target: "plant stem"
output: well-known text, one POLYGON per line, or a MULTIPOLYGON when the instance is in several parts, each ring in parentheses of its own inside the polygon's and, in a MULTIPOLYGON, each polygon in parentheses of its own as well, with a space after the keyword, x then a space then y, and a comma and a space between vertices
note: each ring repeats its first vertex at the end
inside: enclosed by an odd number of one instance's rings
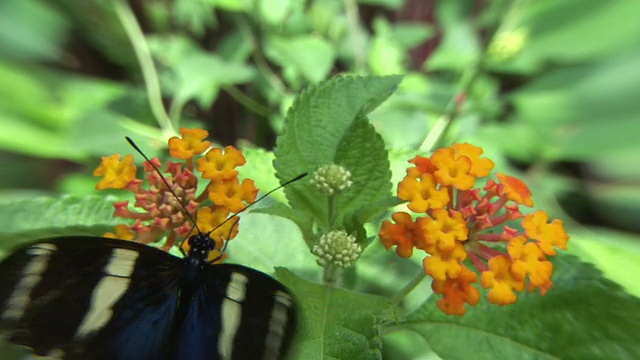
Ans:
POLYGON ((484 43, 481 51, 474 63, 463 72, 459 85, 459 89, 447 105, 443 113, 420 146, 420 151, 429 152, 448 144, 441 144, 454 121, 456 120, 460 110, 476 79, 482 72, 488 48, 492 42, 494 37, 504 25, 512 19, 511 13, 517 9, 519 2, 514 0, 513 2, 504 2, 505 9, 500 13, 504 14, 501 20, 486 30, 489 35, 484 43))
POLYGON ((358 5, 355 0, 343 0, 344 5, 349 25, 352 45, 353 46, 355 62, 355 73, 365 73, 365 56, 363 46, 363 42, 359 30, 359 16, 358 5))
POLYGON ((267 81, 276 91, 282 95, 287 95, 289 91, 280 79, 270 67, 262 53, 260 45, 245 20, 240 16, 234 17, 238 26, 238 29, 243 37, 249 41, 253 48, 252 55, 257 67, 258 67, 267 81))
POLYGON ((333 195, 328 196, 328 220, 329 228, 332 229, 335 223, 336 213, 336 198, 335 194, 333 195))
POLYGON ((261 104, 257 102, 250 97, 246 95, 236 87, 231 85, 227 86, 223 86, 222 89, 225 91, 233 98, 246 108, 254 113, 264 117, 269 117, 270 113, 269 109, 261 104))
POLYGON ((113 0, 114 9, 125 30, 126 33, 130 40, 143 75, 150 107, 155 119, 165 135, 173 135, 177 134, 174 127, 163 105, 162 95, 157 73, 144 35, 131 9, 126 1, 122 0, 113 0))
POLYGON ((414 289, 424 280, 426 276, 425 272, 421 271, 399 292, 391 299, 394 303, 398 304, 414 289))
POLYGON ((456 94, 447 105, 444 112, 433 127, 419 148, 423 152, 430 152, 437 148, 442 147, 441 143, 451 126, 456 119, 460 109, 464 101, 464 97, 468 94, 475 80, 480 72, 480 59, 477 62, 463 73, 462 78, 460 82, 459 89, 456 94))
POLYGON ((341 273, 341 269, 338 267, 332 264, 327 264, 324 268, 323 278, 323 282, 328 285, 332 287, 336 287, 335 286, 339 277, 341 273))

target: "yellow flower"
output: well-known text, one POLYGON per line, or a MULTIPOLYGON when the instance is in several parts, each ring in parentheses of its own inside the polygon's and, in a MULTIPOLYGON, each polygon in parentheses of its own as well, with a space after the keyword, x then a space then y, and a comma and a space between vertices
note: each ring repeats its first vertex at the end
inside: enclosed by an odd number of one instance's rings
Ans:
POLYGON ((108 157, 102 157, 102 161, 98 168, 93 171, 93 176, 100 176, 104 177, 96 184, 96 189, 100 190, 107 189, 124 189, 131 181, 135 179, 137 169, 133 162, 134 160, 133 155, 129 154, 124 157, 122 161, 120 161, 120 154, 115 154, 108 157))
POLYGON ((510 270, 511 263, 508 257, 503 255, 502 255, 491 258, 488 263, 490 270, 486 271, 482 273, 482 286, 485 288, 491 288, 487 296, 490 302, 495 304, 502 305, 512 304, 517 300, 514 291, 522 291, 524 288, 524 280, 519 280, 514 277, 510 270))
POLYGON ((432 212, 432 217, 423 218, 422 227, 427 245, 437 245, 438 251, 445 252, 449 252, 453 250, 458 241, 467 241, 468 229, 465 221, 460 212, 455 212, 451 217, 446 209, 437 209, 432 212))
POLYGON ((441 281, 435 279, 432 283, 432 289, 434 293, 443 295, 443 297, 437 301, 437 307, 446 314, 462 316, 466 312, 465 303, 474 306, 480 301, 480 291, 472 285, 477 281, 477 275, 466 267, 462 266, 460 273, 456 278, 447 278, 441 281))
POLYGON ((501 173, 497 173, 498 178, 500 183, 504 185, 504 193, 508 200, 511 200, 518 204, 523 204, 528 207, 532 207, 534 203, 532 199, 532 194, 528 186, 521 180, 512 176, 506 175, 501 173))
POLYGON ((522 222, 522 225, 527 235, 531 238, 536 240, 543 253, 547 255, 556 255, 555 246, 566 251, 569 237, 564 229, 562 220, 556 219, 549 223, 549 217, 546 212, 540 210, 532 214, 526 215, 522 222))
POLYGON ((489 175, 491 171, 494 167, 494 163, 490 159, 484 158, 480 158, 480 156, 483 152, 482 148, 474 146, 470 144, 466 143, 454 143, 453 146, 457 152, 456 158, 460 156, 464 156, 468 158, 471 162, 471 168, 469 171, 470 174, 476 177, 485 177, 489 175))
POLYGON ((240 185, 238 178, 233 180, 227 181, 212 182, 208 188, 210 201, 211 200, 215 205, 227 207, 232 212, 237 212, 243 209, 245 206, 244 202, 250 203, 254 201, 257 195, 258 191, 254 184, 254 181, 250 179, 244 179, 240 185))
POLYGON ((436 304, 446 314, 464 315, 466 305, 476 305, 479 300, 479 292, 472 286, 479 278, 461 262, 467 259, 481 274, 481 286, 491 289, 487 296, 490 302, 502 305, 516 302, 516 292, 522 292, 526 285, 529 292, 539 289, 542 296, 552 287, 551 277, 553 270, 552 264, 546 257, 555 254, 555 247, 566 249, 568 237, 561 220, 549 221, 548 215, 542 211, 524 217, 519 206, 533 206, 532 194, 528 186, 521 180, 514 177, 498 173, 499 183, 489 177, 483 187, 474 187, 476 178, 487 177, 494 167, 493 161, 481 157, 483 149, 466 143, 457 143, 449 147, 438 149, 429 157, 417 156, 409 161, 413 166, 408 168, 405 177, 398 185, 398 199, 408 201, 407 207, 416 214, 395 213, 392 217, 396 225, 385 219, 378 234, 387 251, 395 246, 399 257, 410 257, 416 248, 430 255, 423 259, 424 271, 433 278, 432 289, 443 297, 436 304), (524 232, 511 224, 521 222, 524 232), (507 243, 507 252, 501 247, 499 243, 507 243))
POLYGON ((450 199, 448 192, 446 188, 437 189, 437 184, 434 177, 429 174, 422 174, 418 179, 408 176, 399 183, 398 188, 398 196, 400 199, 410 201, 408 206, 411 211, 418 212, 425 212, 429 209, 436 209, 444 207, 448 203, 450 199))
POLYGON ((183 243, 183 248, 189 250, 189 241, 183 241, 186 236, 196 235, 193 228, 197 226, 201 236, 208 235, 215 243, 216 249, 210 252, 209 261, 221 261, 225 256, 220 252, 225 242, 236 236, 239 226, 238 219, 226 220, 230 213, 242 210, 246 203, 254 201, 258 192, 252 180, 246 179, 240 184, 235 167, 246 163, 241 152, 232 147, 227 147, 224 156, 221 149, 213 149, 207 155, 213 162, 200 155, 212 144, 204 139, 208 134, 204 129, 183 129, 181 138, 175 137, 169 140, 170 154, 181 161, 167 160, 164 164, 156 157, 144 163, 144 173, 141 179, 135 178, 136 170, 132 155, 127 155, 121 162, 118 154, 104 158, 99 168, 95 170, 94 175, 103 177, 96 188, 122 188, 133 193, 136 202, 124 201, 114 203, 115 209, 114 216, 134 220, 132 225, 117 225, 114 233, 108 233, 104 236, 126 239, 131 239, 144 244, 163 241, 162 249, 167 251, 177 244, 183 243), (219 182, 201 182, 196 173, 194 158, 200 158, 198 169, 207 173, 203 177, 215 178, 219 182), (208 206, 204 204, 210 198, 214 199, 215 206, 208 206), (194 218, 197 224, 191 223, 194 218))
POLYGON ((431 160, 437 169, 434 174, 439 183, 446 186, 452 186, 460 190, 469 190, 474 186, 475 178, 471 173, 472 163, 468 157, 458 155, 457 157, 453 148, 450 147, 439 149, 432 154, 431 160))
POLYGON ((467 256, 464 246, 460 243, 456 243, 453 250, 447 253, 443 252, 434 252, 434 254, 423 259, 423 265, 426 273, 434 278, 434 280, 443 281, 448 278, 454 278, 458 277, 463 267, 461 261, 465 260, 467 256))
POLYGON ((197 164, 198 171, 202 172, 202 177, 213 182, 219 182, 232 179, 237 176, 238 172, 234 168, 245 164, 246 160, 242 153, 233 146, 226 146, 223 154, 221 149, 217 148, 213 148, 206 154, 205 158, 198 159, 197 164))
POLYGON ((226 220, 230 213, 229 209, 222 207, 201 207, 197 213, 197 223, 198 229, 204 233, 208 233, 211 238, 215 240, 219 248, 221 248, 224 240, 231 240, 236 236, 239 230, 238 224, 236 223, 238 219, 237 217, 231 220, 226 220), (219 225, 226 221, 224 225, 219 225))
POLYGON ((551 275, 553 271, 553 264, 549 261, 547 261, 545 255, 535 242, 527 242, 527 238, 523 236, 518 236, 510 241, 508 245, 508 252, 513 262, 511 269, 512 274, 519 280, 524 280, 525 276, 528 276, 530 281, 530 289, 539 287, 548 288, 551 286, 551 275))
POLYGON ((421 239, 423 232, 417 222, 414 222, 409 214, 404 212, 396 212, 391 216, 395 224, 391 223, 389 220, 385 220, 382 225, 379 234, 381 240, 387 251, 396 245, 396 253, 403 258, 407 258, 411 257, 413 253, 413 249, 416 244, 425 241, 421 239))
POLYGON ((115 226, 115 232, 108 232, 103 235, 105 238, 109 238, 125 240, 133 240, 135 236, 135 232, 131 231, 129 226, 123 224, 119 224, 115 226))
POLYGON ((183 138, 173 137, 169 139, 168 144, 171 156, 175 158, 186 160, 201 154, 209 148, 212 142, 204 140, 208 137, 208 131, 201 129, 193 129, 181 128, 180 131, 183 138))

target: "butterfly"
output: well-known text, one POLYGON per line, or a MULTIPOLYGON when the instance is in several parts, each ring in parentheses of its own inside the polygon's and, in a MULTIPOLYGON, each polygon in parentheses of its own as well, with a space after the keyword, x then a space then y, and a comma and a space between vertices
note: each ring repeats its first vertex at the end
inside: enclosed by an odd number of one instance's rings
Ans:
POLYGON ((14 343, 29 346, 35 354, 71 359, 281 359, 286 353, 296 326, 296 309, 293 297, 285 286, 262 272, 241 265, 208 263, 207 258, 215 243, 207 235, 198 234, 189 237, 190 251, 186 258, 179 258, 158 249, 130 241, 85 236, 44 239, 19 248, 0 263, 0 333, 14 343))
MULTIPOLYGON (((29 347, 37 355, 64 359, 119 360, 263 359, 272 360, 285 358, 297 326, 295 300, 290 291, 282 284, 264 273, 248 267, 234 264, 214 264, 209 262, 209 254, 216 249, 215 241, 208 234, 199 230, 188 238, 189 250, 182 259, 159 249, 131 241, 89 236, 71 236, 43 239, 20 247, 0 262, 0 335, 13 343, 29 347)), ((265 194, 262 198, 281 187, 307 175, 302 175, 265 194)), ((130 143, 149 161, 128 137, 130 143)))

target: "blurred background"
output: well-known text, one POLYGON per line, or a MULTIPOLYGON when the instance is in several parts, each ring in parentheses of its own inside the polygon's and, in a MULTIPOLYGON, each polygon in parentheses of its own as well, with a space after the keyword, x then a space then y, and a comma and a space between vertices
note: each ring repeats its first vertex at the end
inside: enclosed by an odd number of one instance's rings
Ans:
POLYGON ((167 138, 176 134, 180 126, 204 127, 219 145, 236 144, 256 155, 254 176, 273 176, 269 156, 294 96, 310 84, 341 74, 379 75, 405 74, 401 88, 369 118, 387 142, 396 181, 404 174, 407 159, 420 151, 464 140, 483 147, 499 171, 523 177, 531 185, 537 206, 564 220, 572 237, 569 251, 594 264, 636 296, 640 291, 640 144, 640 2, 587 0, 478 0, 440 1, 418 0, 106 0, 4 0, 0 4, 0 231, 19 234, 47 214, 21 205, 25 201, 40 199, 43 210, 62 195, 84 197, 93 192, 96 180, 90 175, 103 155, 132 152, 122 137, 131 136, 152 156, 162 153, 167 138), (459 111, 453 122, 443 122, 442 116, 454 102, 459 111))

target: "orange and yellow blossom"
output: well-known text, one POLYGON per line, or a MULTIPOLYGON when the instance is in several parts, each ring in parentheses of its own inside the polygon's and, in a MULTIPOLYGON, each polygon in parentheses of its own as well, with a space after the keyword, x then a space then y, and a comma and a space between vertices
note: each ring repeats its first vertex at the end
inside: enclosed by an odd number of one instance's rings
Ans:
MULTIPOLYGON (((105 233, 106 237, 118 238, 146 243, 157 242, 165 239, 163 247, 166 251, 193 231, 194 225, 189 217, 196 218, 198 230, 208 234, 216 241, 217 249, 221 249, 224 242, 233 239, 238 231, 238 219, 229 221, 220 226, 231 213, 241 210, 246 204, 255 200, 258 191, 252 180, 244 179, 241 184, 235 167, 245 164, 246 160, 240 151, 230 146, 225 147, 225 156, 220 149, 212 148, 203 156, 199 156, 210 147, 212 142, 205 140, 209 133, 201 129, 182 129, 182 136, 169 138, 169 153, 183 162, 166 161, 165 168, 158 158, 150 159, 154 166, 163 172, 162 178, 149 162, 144 162, 144 179, 136 179, 136 170, 132 155, 126 155, 121 162, 118 154, 103 158, 101 164, 94 172, 94 176, 102 176, 96 189, 116 188, 128 190, 134 194, 135 201, 132 207, 129 201, 122 201, 114 204, 115 208, 114 216, 134 220, 132 225, 117 224, 114 232, 105 233), (216 176, 202 176, 208 183, 198 186, 199 179, 194 173, 194 164, 198 163, 198 171, 205 172, 200 169, 201 160, 206 161, 204 166, 210 174, 211 170, 206 164, 213 163, 220 171, 216 172, 216 176)), ((218 258, 221 253, 214 251, 210 254, 212 260, 218 258)), ((188 247, 188 241, 182 245, 188 247)))
POLYGON ((423 261, 425 272, 433 278, 432 290, 443 297, 436 304, 443 312, 453 315, 463 315, 466 310, 465 304, 476 305, 480 300, 480 291, 473 285, 478 283, 478 277, 471 267, 475 267, 481 276, 480 286, 489 289, 487 297, 492 304, 505 305, 516 302, 518 292, 540 290, 542 296, 552 287, 553 264, 546 257, 556 255, 555 248, 566 249, 569 237, 564 229, 562 221, 557 219, 550 221, 547 214, 540 210, 528 215, 521 214, 520 207, 533 207, 532 193, 523 181, 512 176, 497 173, 498 181, 489 178, 482 188, 474 187, 477 179, 487 177, 494 166, 493 161, 481 157, 483 152, 481 148, 465 143, 437 150, 430 157, 418 156, 408 162, 415 165, 407 169, 407 175, 398 185, 398 198, 409 202, 408 207, 416 216, 403 212, 395 212, 390 220, 383 221, 379 234, 381 240, 387 251, 395 246, 398 255, 406 258, 413 255, 414 250, 422 250, 428 255, 423 261), (506 224, 519 221, 524 231, 519 231, 506 224), (506 243, 506 252, 492 245, 506 243))

